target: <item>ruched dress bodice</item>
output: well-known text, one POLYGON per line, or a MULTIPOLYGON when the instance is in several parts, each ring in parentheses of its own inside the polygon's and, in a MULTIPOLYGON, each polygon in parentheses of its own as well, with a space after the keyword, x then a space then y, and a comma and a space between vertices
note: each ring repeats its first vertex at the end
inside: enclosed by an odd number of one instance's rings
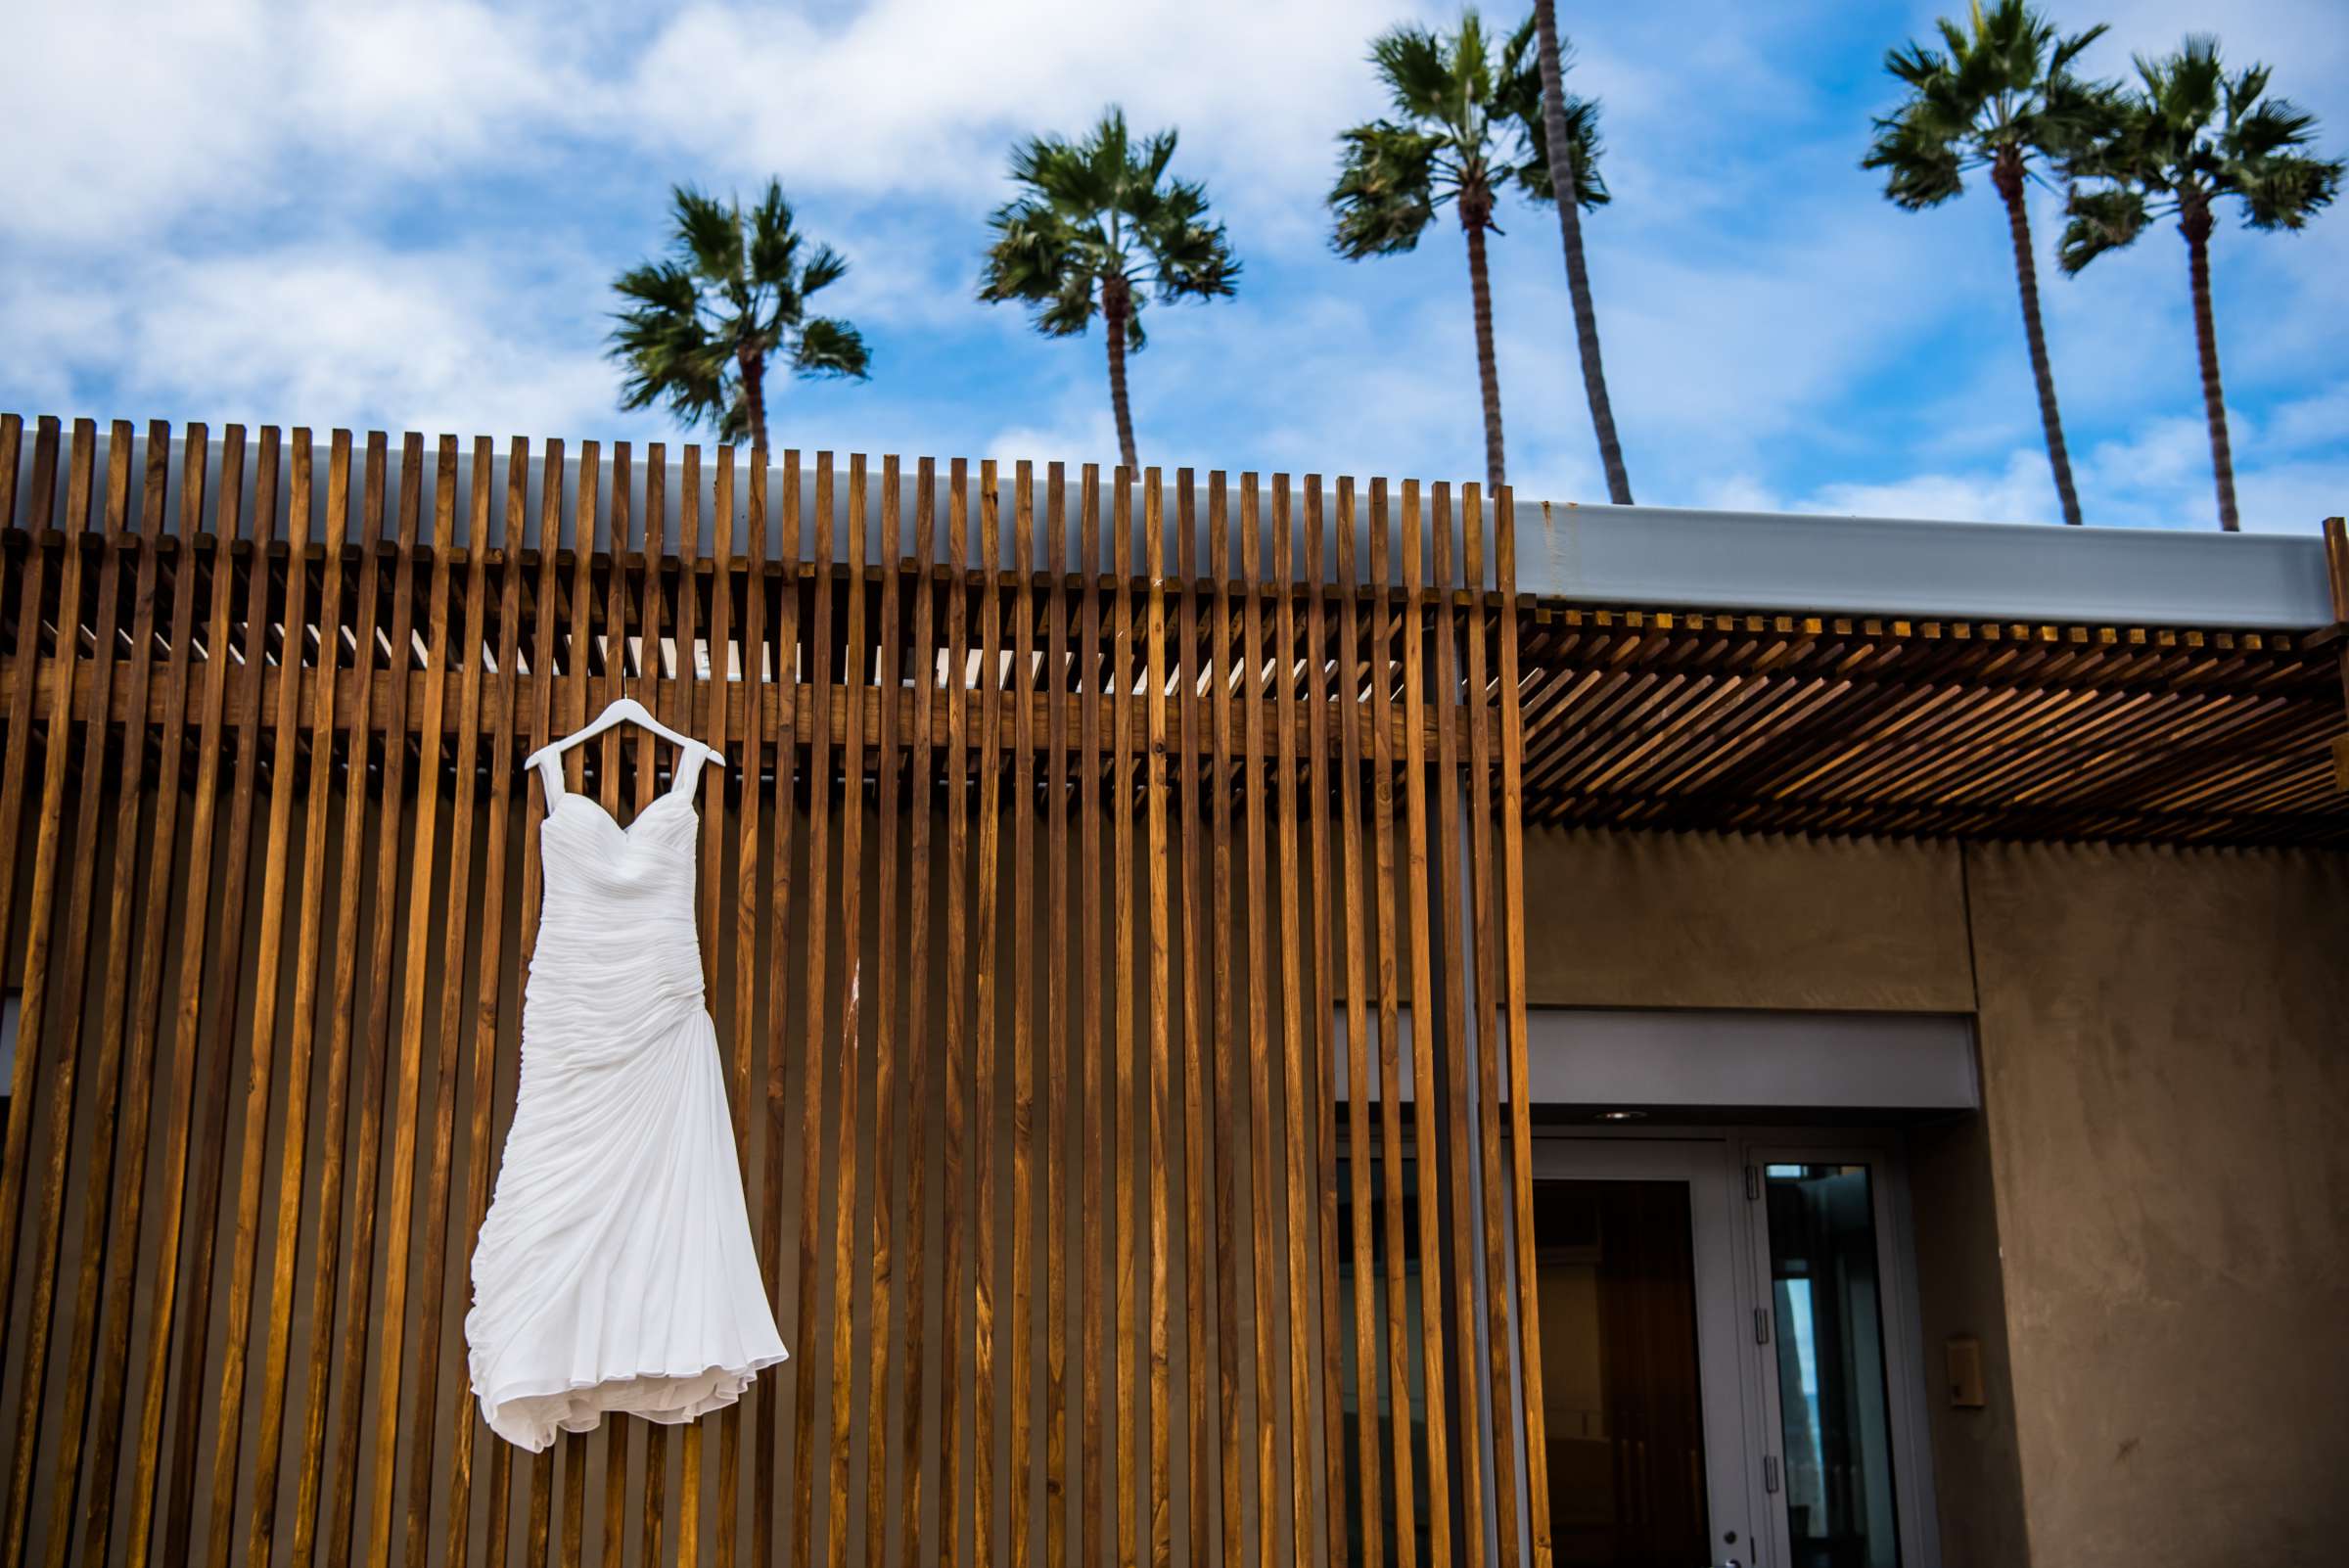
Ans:
POLYGON ((528 1450, 545 1449, 557 1430, 588 1431, 611 1409, 673 1424, 734 1402, 760 1369, 785 1360, 752 1244, 714 1030, 707 1010, 695 917, 697 819, 692 793, 706 748, 680 759, 675 784, 623 828, 591 799, 564 792, 558 767, 546 768, 548 810, 539 827, 544 899, 524 1000, 520 1088, 493 1198, 473 1257, 474 1304, 465 1323, 473 1384, 491 1429, 528 1450))

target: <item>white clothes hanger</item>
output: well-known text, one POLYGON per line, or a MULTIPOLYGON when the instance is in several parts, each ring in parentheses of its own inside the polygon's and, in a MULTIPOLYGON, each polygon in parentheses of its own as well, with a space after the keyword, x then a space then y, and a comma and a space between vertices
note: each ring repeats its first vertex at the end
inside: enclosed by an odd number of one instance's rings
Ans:
POLYGON ((632 698, 622 697, 609 704, 597 717, 578 731, 548 744, 526 759, 526 767, 537 767, 624 721, 632 722, 708 761, 725 764, 722 755, 703 741, 670 728, 660 721, 639 702, 632 698))

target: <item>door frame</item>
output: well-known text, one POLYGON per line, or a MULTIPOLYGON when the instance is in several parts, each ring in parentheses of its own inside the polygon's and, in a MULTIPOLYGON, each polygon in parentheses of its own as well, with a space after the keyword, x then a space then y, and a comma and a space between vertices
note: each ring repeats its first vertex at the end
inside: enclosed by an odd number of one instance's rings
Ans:
MULTIPOLYGON (((1716 1560, 1782 1568, 1792 1557, 1783 1488, 1766 1488, 1765 1460, 1783 1470, 1773 1321, 1769 1347, 1756 1341, 1757 1314, 1770 1306, 1767 1206, 1760 1201, 1760 1171, 1767 1162, 1850 1163, 1869 1167, 1883 1301, 1884 1352, 1900 1553, 1904 1568, 1940 1568, 1940 1537, 1928 1414, 1928 1390, 1904 1136, 1895 1127, 1549 1125, 1535 1130, 1532 1173, 1536 1180, 1562 1178, 1691 1179, 1692 1221, 1703 1201, 1727 1205, 1727 1314, 1734 1320, 1731 1355, 1707 1357, 1703 1325, 1721 1314, 1698 1313, 1710 1496, 1743 1500, 1738 1544, 1721 1542, 1727 1524, 1716 1519, 1709 1546, 1716 1560), (1722 1458, 1742 1471, 1740 1483, 1725 1486, 1715 1454, 1714 1427, 1735 1409, 1735 1452, 1722 1444, 1722 1458), (1735 1390, 1718 1393, 1711 1385, 1714 1366, 1733 1366, 1735 1390)), ((1699 1256, 1698 1289, 1703 1294, 1709 1271, 1699 1256)), ((1693 1238, 1701 1253, 1707 1240, 1701 1222, 1693 1238)))

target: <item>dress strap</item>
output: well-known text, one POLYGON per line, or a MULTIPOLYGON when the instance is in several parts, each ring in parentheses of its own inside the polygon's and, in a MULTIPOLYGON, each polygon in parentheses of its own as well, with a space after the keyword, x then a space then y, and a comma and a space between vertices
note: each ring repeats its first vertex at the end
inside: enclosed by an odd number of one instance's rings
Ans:
POLYGON ((694 793, 703 763, 714 754, 711 748, 698 742, 689 742, 682 748, 673 772, 670 793, 689 796, 694 793))
POLYGON ((566 794, 560 753, 550 753, 539 761, 538 767, 543 785, 546 808, 551 809, 566 794))

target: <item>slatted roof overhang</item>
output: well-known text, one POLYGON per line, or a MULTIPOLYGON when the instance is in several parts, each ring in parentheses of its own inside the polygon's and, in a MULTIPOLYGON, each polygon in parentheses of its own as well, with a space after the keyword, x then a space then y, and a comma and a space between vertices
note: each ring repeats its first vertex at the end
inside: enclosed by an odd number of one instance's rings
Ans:
MULTIPOLYGON (((1525 807, 1532 822, 1636 828, 2349 846, 2344 680, 2349 677, 2349 543, 2304 535, 2039 527, 1522 503, 1515 506, 1526 738, 1525 807)), ((804 505, 814 504, 813 478, 803 469, 804 505)), ((832 498, 845 527, 847 484, 832 498)), ((526 512, 539 512, 535 472, 526 512)))

